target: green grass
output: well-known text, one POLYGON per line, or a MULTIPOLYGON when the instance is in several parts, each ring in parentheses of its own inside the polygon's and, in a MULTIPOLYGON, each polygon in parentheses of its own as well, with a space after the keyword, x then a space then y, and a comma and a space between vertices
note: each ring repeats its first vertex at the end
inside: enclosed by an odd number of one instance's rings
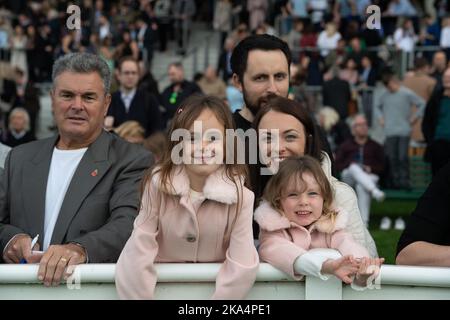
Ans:
POLYGON ((376 243, 378 251, 380 257, 385 257, 385 264, 395 264, 395 254, 398 240, 402 232, 397 230, 392 229, 385 231, 379 229, 380 222, 383 217, 387 216, 391 218, 394 225, 395 218, 402 217, 406 222, 410 214, 414 209, 416 205, 416 200, 387 200, 381 203, 373 201, 371 208, 371 213, 369 226, 369 230, 376 243))

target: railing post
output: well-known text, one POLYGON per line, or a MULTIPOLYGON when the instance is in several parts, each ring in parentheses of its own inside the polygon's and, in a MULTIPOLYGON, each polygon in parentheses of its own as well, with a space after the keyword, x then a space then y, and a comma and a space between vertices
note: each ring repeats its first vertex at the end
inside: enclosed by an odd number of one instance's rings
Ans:
POLYGON ((305 300, 343 300, 342 289, 342 282, 334 276, 325 281, 313 276, 306 276, 305 279, 305 300))

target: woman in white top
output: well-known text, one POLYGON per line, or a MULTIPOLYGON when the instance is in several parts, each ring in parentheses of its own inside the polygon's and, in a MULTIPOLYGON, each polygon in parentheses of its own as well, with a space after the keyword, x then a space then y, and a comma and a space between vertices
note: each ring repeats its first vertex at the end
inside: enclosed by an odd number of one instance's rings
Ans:
POLYGON ((394 42, 397 49, 408 52, 413 52, 415 44, 419 39, 415 33, 413 25, 411 19, 405 19, 400 27, 395 31, 394 36, 394 42))
POLYGON ((321 54, 324 58, 325 57, 329 54, 331 50, 335 50, 337 48, 338 42, 341 38, 341 35, 337 30, 336 26, 334 22, 328 22, 325 27, 325 30, 324 30, 320 33, 318 38, 317 45, 321 50, 321 54))

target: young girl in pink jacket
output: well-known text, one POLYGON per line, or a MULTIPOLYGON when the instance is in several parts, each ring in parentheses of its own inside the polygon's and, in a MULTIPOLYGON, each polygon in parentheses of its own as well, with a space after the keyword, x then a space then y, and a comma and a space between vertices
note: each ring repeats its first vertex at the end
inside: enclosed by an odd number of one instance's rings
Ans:
POLYGON ((244 184, 246 173, 245 167, 235 161, 231 164, 224 164, 226 154, 233 146, 235 141, 226 141, 225 129, 234 129, 231 113, 226 105, 218 98, 210 96, 192 96, 182 103, 173 119, 169 135, 169 147, 155 168, 151 168, 143 181, 143 190, 140 212, 134 223, 134 229, 120 256, 116 266, 116 286, 119 297, 123 299, 153 299, 157 277, 154 263, 163 262, 202 262, 207 263, 220 262, 222 265, 217 276, 215 290, 212 299, 243 299, 251 288, 255 280, 259 262, 252 235, 252 224, 254 195, 244 184))
POLYGON ((358 244, 344 229, 348 215, 345 210, 333 207, 333 194, 329 183, 317 160, 309 156, 285 159, 280 165, 279 170, 270 180, 264 191, 263 201, 255 212, 255 219, 261 228, 259 254, 261 259, 271 264, 289 275, 293 278, 299 280, 305 275, 315 275, 325 280, 330 275, 334 275, 346 283, 351 283, 354 288, 359 289, 366 286, 369 277, 375 278, 379 268, 384 259, 370 258, 367 249, 358 244), (335 257, 329 253, 333 250, 324 251, 322 257, 318 248, 329 248, 337 250, 335 257), (309 254, 309 250, 314 250, 316 254, 309 254))

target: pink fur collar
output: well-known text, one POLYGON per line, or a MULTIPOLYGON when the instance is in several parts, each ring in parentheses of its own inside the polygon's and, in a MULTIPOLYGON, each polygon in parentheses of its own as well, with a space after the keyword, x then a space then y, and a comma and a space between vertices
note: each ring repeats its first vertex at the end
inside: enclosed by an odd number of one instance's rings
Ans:
MULTIPOLYGON (((278 230, 287 229, 293 226, 298 226, 295 224, 290 222, 287 218, 272 207, 267 201, 263 201, 260 205, 256 210, 254 214, 254 218, 261 228, 267 231, 274 231, 278 230)), ((334 223, 329 219, 316 221, 310 229, 311 232, 315 229, 321 232, 328 233, 332 233, 336 231, 344 229, 347 223, 349 216, 348 212, 341 208, 336 208, 338 213, 336 219, 334 223)))
MULTIPOLYGON (((209 176, 206 180, 203 190, 203 194, 205 198, 227 204, 232 204, 237 203, 238 195, 236 187, 233 181, 228 178, 224 169, 221 168, 209 176)), ((190 188, 190 184, 189 179, 185 170, 182 166, 175 166, 171 176, 172 187, 166 189, 171 190, 171 194, 180 196, 182 197, 189 196, 190 188)), ((153 175, 152 182, 155 186, 160 187, 160 174, 159 172, 153 175)), ((236 177, 237 184, 243 187, 244 181, 243 177, 238 178, 236 177)))

